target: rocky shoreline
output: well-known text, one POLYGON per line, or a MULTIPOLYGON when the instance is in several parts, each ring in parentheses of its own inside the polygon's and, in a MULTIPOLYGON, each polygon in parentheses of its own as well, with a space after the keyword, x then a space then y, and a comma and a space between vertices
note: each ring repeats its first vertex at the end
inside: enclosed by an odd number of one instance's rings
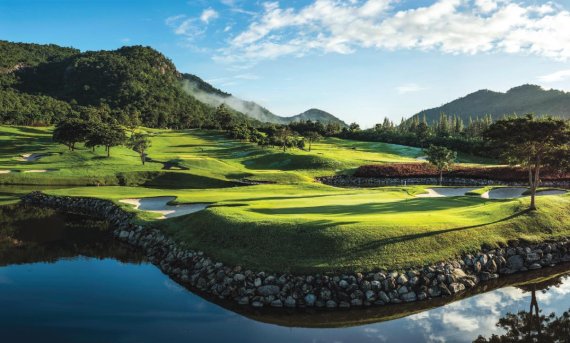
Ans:
POLYGON ((176 242, 157 229, 133 224, 134 214, 125 211, 111 201, 92 198, 62 197, 46 195, 40 192, 32 192, 21 199, 25 204, 49 207, 63 211, 106 219, 114 228, 113 233, 118 239, 142 250, 150 261, 181 284, 219 299, 234 301, 241 305, 254 307, 297 308, 311 307, 333 309, 346 309, 354 307, 373 306, 419 301, 461 293, 483 282, 505 275, 552 266, 564 262, 570 262, 570 239, 538 244, 524 244, 516 241, 504 248, 484 249, 479 253, 421 267, 397 271, 378 271, 362 273, 358 272, 341 274, 327 273, 308 275, 299 275, 259 272, 245 269, 239 266, 228 266, 212 260, 201 252, 193 251, 176 242))
MULTIPOLYGON (((440 180, 436 177, 388 177, 384 178, 374 177, 358 177, 347 175, 337 175, 333 176, 318 177, 315 179, 323 184, 340 187, 369 187, 390 186, 413 185, 438 185, 440 180)), ((524 182, 510 182, 498 180, 466 178, 444 177, 443 182, 443 186, 480 186, 480 187, 497 185, 510 186, 517 186, 528 187, 528 181, 524 182)), ((543 180, 540 187, 549 187, 570 188, 570 181, 543 180)))

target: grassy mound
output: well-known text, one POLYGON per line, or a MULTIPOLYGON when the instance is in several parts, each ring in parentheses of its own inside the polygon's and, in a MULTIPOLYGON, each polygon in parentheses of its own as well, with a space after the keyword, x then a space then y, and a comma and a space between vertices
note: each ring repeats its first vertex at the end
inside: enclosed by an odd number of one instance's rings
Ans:
POLYGON ((229 264, 241 264, 252 268, 279 271, 288 270, 297 272, 339 270, 366 270, 380 268, 394 268, 417 265, 444 259, 466 252, 479 250, 482 245, 494 246, 515 239, 537 241, 570 235, 570 195, 540 197, 538 212, 527 212, 528 198, 509 200, 489 200, 476 197, 417 198, 413 195, 424 191, 423 187, 388 187, 376 189, 340 189, 319 185, 258 185, 238 188, 193 190, 167 190, 119 187, 79 188, 47 191, 51 194, 101 197, 116 200, 126 198, 166 195, 177 196, 178 203, 214 203, 207 210, 154 224, 193 248, 204 251, 216 259, 229 264))

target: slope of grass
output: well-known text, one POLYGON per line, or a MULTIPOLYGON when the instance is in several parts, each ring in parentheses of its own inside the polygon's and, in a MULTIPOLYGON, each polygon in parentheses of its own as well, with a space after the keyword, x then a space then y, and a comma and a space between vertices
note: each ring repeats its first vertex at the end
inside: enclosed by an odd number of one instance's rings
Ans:
POLYGON ((539 199, 539 212, 527 213, 528 199, 504 200, 488 200, 475 197, 417 198, 413 196, 423 190, 421 186, 403 188, 393 187, 351 190, 316 185, 263 185, 223 189, 185 190, 166 190, 120 187, 80 188, 48 191, 53 194, 80 196, 92 196, 114 200, 131 197, 174 195, 179 203, 213 203, 207 210, 189 215, 154 223, 194 249, 202 250, 217 259, 230 264, 237 263, 258 269, 279 270, 285 269, 298 272, 357 269, 394 268, 433 262, 462 253, 479 249, 483 244, 492 245, 503 244, 512 239, 536 241, 570 235, 570 196, 547 196, 539 199))

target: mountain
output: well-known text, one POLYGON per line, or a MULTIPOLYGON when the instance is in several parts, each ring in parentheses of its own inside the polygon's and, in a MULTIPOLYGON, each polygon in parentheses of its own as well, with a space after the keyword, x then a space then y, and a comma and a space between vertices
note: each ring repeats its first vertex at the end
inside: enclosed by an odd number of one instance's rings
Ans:
MULTIPOLYGON (((109 51, 92 51, 82 52, 78 50, 50 45, 29 44, 0 41, 0 123, 28 125, 48 125, 69 116, 76 116, 106 121, 114 121, 127 125, 135 123, 150 127, 186 128, 191 127, 215 127, 220 126, 215 117, 215 108, 200 101, 186 92, 182 84, 182 76, 171 61, 159 52, 149 47, 139 46, 129 46, 109 51)), ((232 110, 231 115, 243 121, 250 121, 248 117, 232 110)))
POLYGON ((187 92, 199 100, 205 103, 216 107, 221 104, 225 104, 233 109, 261 122, 267 122, 277 124, 287 124, 291 122, 303 120, 319 121, 323 123, 337 123, 344 127, 347 124, 330 113, 317 109, 312 109, 297 115, 289 117, 284 117, 276 115, 262 106, 252 101, 246 101, 232 95, 214 87, 197 76, 190 74, 182 74, 184 87, 187 92))
POLYGON ((467 121, 471 118, 482 117, 489 114, 495 119, 501 118, 504 115, 533 113, 539 115, 552 115, 566 118, 570 118, 570 93, 557 90, 545 90, 539 86, 527 84, 521 86, 515 87, 509 90, 505 93, 488 90, 480 90, 466 96, 445 104, 439 107, 423 110, 413 116, 426 116, 428 122, 438 121, 441 112, 450 115, 456 115, 467 121))
POLYGON ((297 120, 308 120, 346 124, 329 113, 314 109, 293 117, 280 117, 254 102, 240 99, 211 85, 195 75, 180 73, 169 59, 159 52, 149 47, 139 46, 127 46, 115 50, 85 51, 50 44, 46 45, 0 41, 0 123, 27 125, 45 125, 52 124, 68 116, 93 117, 105 121, 112 120, 126 125, 139 123, 145 126, 178 128, 195 127, 218 127, 220 123, 216 115, 216 107, 223 103, 228 105, 232 116, 241 121, 254 121, 284 124, 297 120))

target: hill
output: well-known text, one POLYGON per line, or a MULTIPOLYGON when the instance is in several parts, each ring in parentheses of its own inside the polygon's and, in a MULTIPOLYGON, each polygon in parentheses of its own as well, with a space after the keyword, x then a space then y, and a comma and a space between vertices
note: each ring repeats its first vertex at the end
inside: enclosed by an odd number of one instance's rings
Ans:
POLYGON ((480 90, 445 104, 439 107, 423 110, 413 116, 426 116, 428 122, 433 122, 438 120, 441 112, 450 115, 457 115, 466 122, 471 118, 482 117, 489 114, 495 119, 502 117, 504 115, 534 113, 538 115, 550 115, 570 118, 570 93, 557 90, 545 90, 539 86, 527 84, 510 89, 505 93, 488 90, 480 90))
POLYGON ((184 89, 190 94, 201 101, 212 106, 218 106, 221 104, 225 104, 233 109, 261 122, 267 122, 277 124, 286 124, 296 121, 304 121, 308 120, 315 121, 319 121, 323 123, 337 123, 344 127, 348 125, 333 115, 324 111, 317 109, 311 109, 295 116, 288 117, 284 117, 276 115, 264 107, 252 101, 246 101, 216 88, 197 76, 190 74, 183 74, 183 79, 184 89))

